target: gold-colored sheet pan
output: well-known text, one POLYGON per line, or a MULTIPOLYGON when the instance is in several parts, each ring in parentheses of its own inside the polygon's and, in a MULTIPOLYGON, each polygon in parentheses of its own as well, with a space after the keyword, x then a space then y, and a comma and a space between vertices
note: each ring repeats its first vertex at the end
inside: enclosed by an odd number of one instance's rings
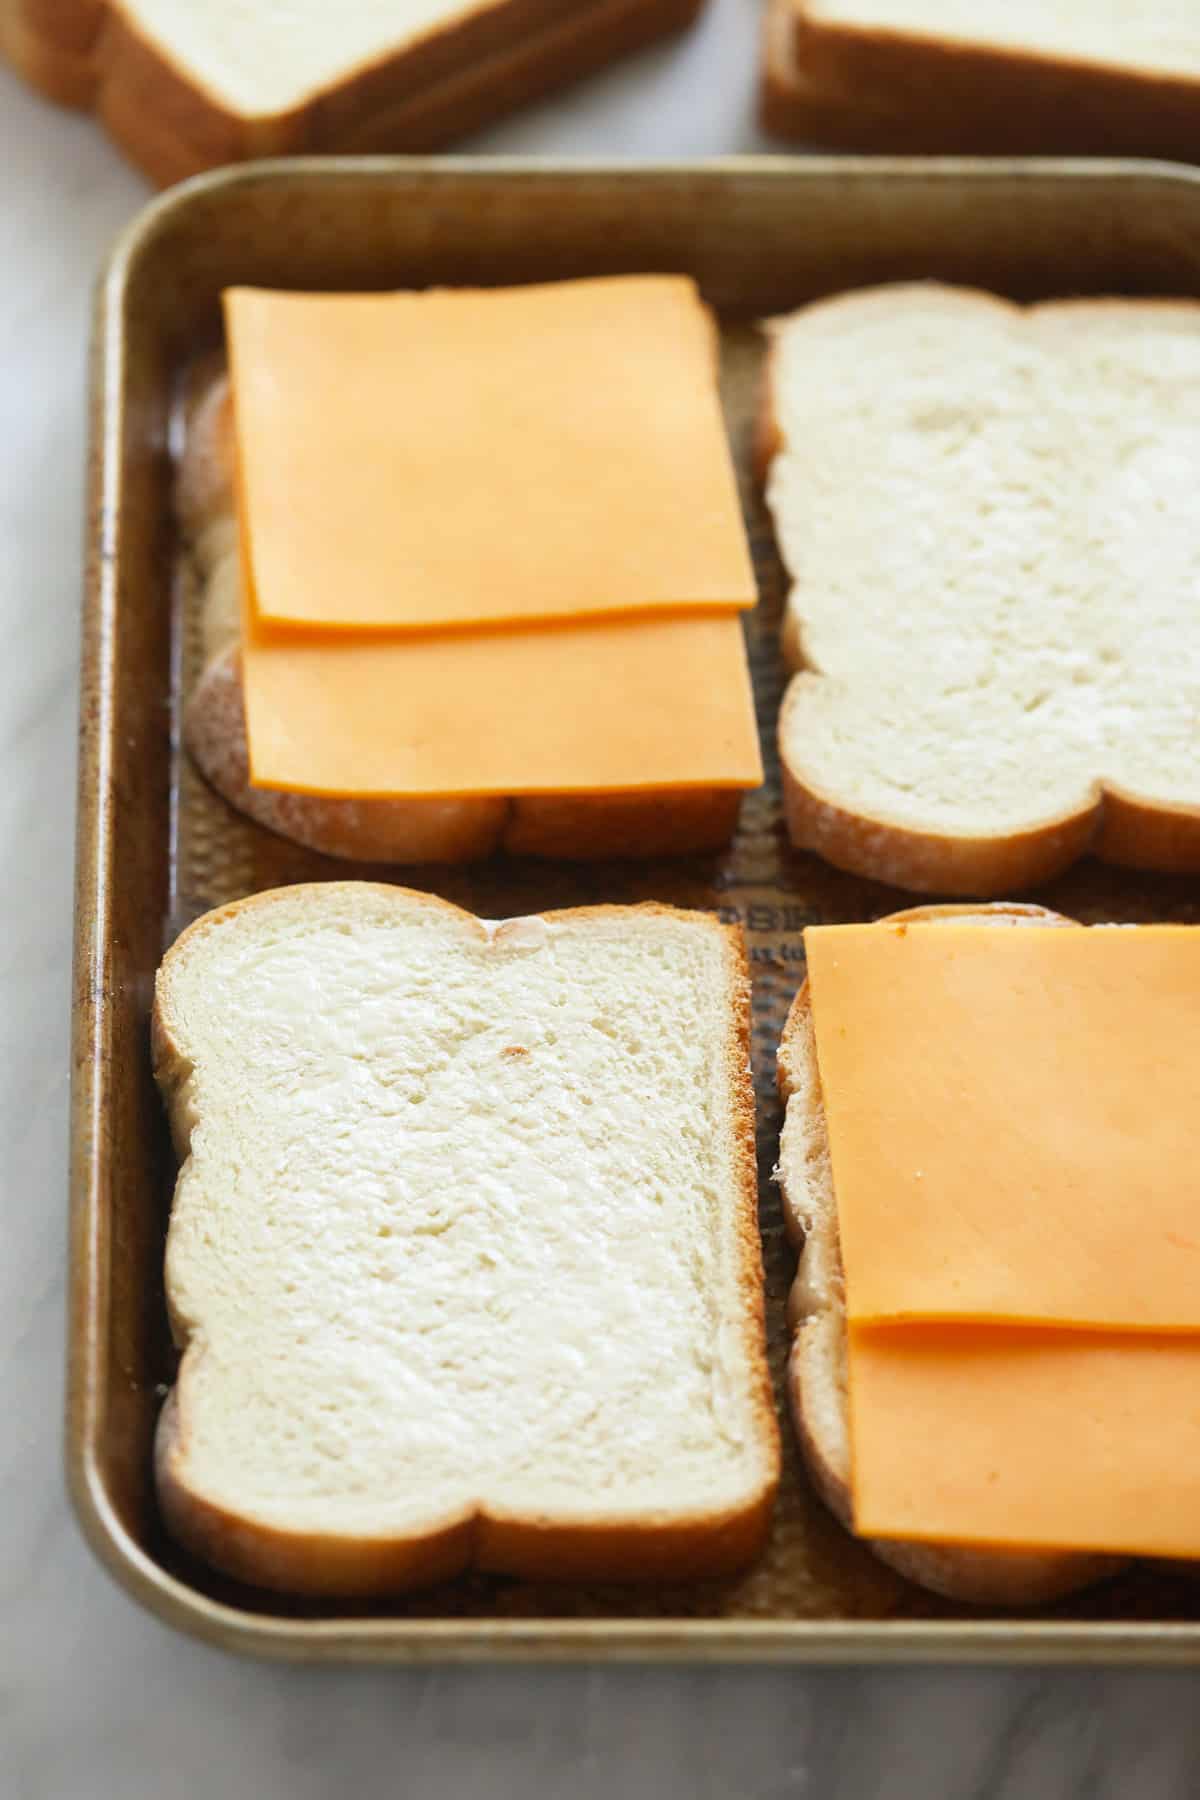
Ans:
MULTIPOLYGON (((763 597, 747 626, 769 777, 725 855, 589 867, 499 860, 470 870, 363 871, 435 890, 489 917, 585 902, 654 898, 719 910, 745 924, 753 961, 762 1217, 772 1358, 781 1410, 785 1298, 792 1270, 771 1175, 780 1122, 772 1069, 779 1028, 800 976, 805 924, 876 917, 904 900, 789 849, 782 832, 773 738, 782 674, 776 643, 784 580, 749 471, 751 420, 761 351, 752 321, 845 286, 904 277, 939 277, 1025 297, 1072 293, 1200 293, 1200 174, 1157 164, 765 159, 682 166, 551 167, 494 161, 367 159, 258 164, 199 178, 150 205, 120 242, 98 288, 94 336, 89 544, 83 635, 73 1072, 68 1470, 75 1505, 92 1546, 129 1591, 163 1618, 229 1648, 304 1659, 582 1658, 885 1660, 1188 1660, 1200 1654, 1200 1581, 1146 1567, 1040 1614, 990 1615, 939 1601, 900 1581, 837 1527, 808 1490, 785 1424, 785 1475, 770 1550, 740 1581, 675 1589, 563 1588, 478 1576, 404 1599, 359 1606, 289 1601, 236 1586, 189 1560, 165 1538, 155 1509, 150 1458, 154 1419, 173 1365, 160 1284, 164 1228, 175 1169, 151 1076, 147 1026, 153 974, 164 947, 197 912, 258 888, 347 870, 266 833, 230 811, 194 775, 178 746, 179 705, 196 657, 192 598, 177 563, 170 499, 172 442, 180 384, 194 360, 218 344, 220 290, 233 281, 329 289, 523 281, 617 271, 688 270, 723 317, 723 385, 763 597)), ((1195 920, 1198 884, 1083 865, 1036 897, 1084 920, 1195 920)))

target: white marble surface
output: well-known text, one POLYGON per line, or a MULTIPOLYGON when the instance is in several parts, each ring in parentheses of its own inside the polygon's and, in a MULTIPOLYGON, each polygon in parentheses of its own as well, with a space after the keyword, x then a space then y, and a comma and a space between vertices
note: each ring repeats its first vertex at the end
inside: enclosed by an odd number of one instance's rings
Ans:
MULTIPOLYGON (((66 1508, 60 1464, 65 1217, 68 985, 86 324, 90 278, 111 236, 145 199, 145 189, 87 123, 42 106, 0 73, 0 742, 0 839, 10 850, 0 867, 0 1117, 3 1129, 0 1342, 4 1402, 0 1446, 0 1800, 187 1800, 210 1795, 296 1800, 400 1794, 461 1800, 600 1796, 834 1800, 1043 1800, 1170 1800, 1200 1792, 1200 1719, 1191 1675, 1120 1672, 526 1670, 309 1672, 241 1663, 176 1637, 138 1611, 92 1561, 66 1508)), ((707 21, 688 39, 491 134, 483 147, 554 154, 690 155, 760 148, 751 117, 752 51, 758 0, 711 0, 707 21)))

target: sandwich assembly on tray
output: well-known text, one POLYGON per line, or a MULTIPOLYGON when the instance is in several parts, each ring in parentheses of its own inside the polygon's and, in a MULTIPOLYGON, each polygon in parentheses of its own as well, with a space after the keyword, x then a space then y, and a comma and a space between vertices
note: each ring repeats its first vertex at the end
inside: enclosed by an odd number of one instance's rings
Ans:
MULTIPOLYGON (((1012 897, 1090 855, 1155 872, 1200 873, 1200 559, 1190 521, 1200 460, 1200 307, 1187 302, 1062 302, 1026 308, 929 283, 830 297, 764 327, 757 464, 791 586, 780 654, 792 672, 776 725, 791 843, 856 876, 963 901, 805 931, 806 969, 777 1054, 786 1118, 776 1172, 797 1257, 784 1402, 813 1486, 839 1521, 912 1581, 972 1603, 1031 1607, 1100 1579, 1131 1557, 1200 1557, 1200 1306, 1196 1301, 1200 935, 1192 925, 1086 926, 1012 897)), ((780 1433, 768 1370, 756 1189, 748 966, 739 928, 678 906, 594 904, 493 923, 414 887, 340 878, 268 890, 205 913, 170 948, 157 977, 153 1056, 181 1163, 167 1242, 166 1293, 180 1365, 157 1427, 156 1470, 162 1517, 181 1545, 242 1582, 307 1595, 380 1595, 478 1569, 531 1578, 640 1582, 731 1576, 765 1551, 780 1472, 780 1433)), ((762 770, 742 629, 757 596, 718 389, 714 321, 690 280, 649 274, 501 289, 358 295, 229 290, 225 349, 186 394, 176 487, 180 537, 200 595, 204 664, 183 706, 186 752, 221 799, 268 830, 352 864, 706 856, 728 841, 762 770)))
POLYGON ((494 291, 326 297, 235 291, 227 296, 232 375, 201 391, 187 436, 179 484, 180 513, 202 583, 209 665, 187 708, 186 739, 203 773, 233 802, 288 835, 335 856, 414 863, 472 860, 498 849, 582 858, 714 848, 733 834, 741 792, 762 780, 753 702, 738 612, 755 602, 755 585, 719 403, 713 323, 689 280, 624 278, 494 291))

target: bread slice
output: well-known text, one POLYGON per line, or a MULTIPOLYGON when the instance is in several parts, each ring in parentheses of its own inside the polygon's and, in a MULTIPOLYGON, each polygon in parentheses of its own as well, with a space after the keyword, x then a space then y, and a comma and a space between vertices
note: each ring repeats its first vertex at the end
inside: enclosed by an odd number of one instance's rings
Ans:
POLYGON ((806 79, 824 91, 849 96, 868 111, 878 105, 920 121, 926 147, 958 147, 983 152, 1028 151, 1163 156, 1192 160, 1200 155, 1200 19, 1187 0, 1149 0, 1132 7, 1097 6, 1093 0, 791 0, 796 54, 806 79))
POLYGON ((158 972, 153 1028, 155 1068, 182 1163, 167 1240, 166 1293, 182 1361, 157 1431, 157 1486, 169 1529, 202 1558, 250 1583, 307 1594, 369 1594, 423 1583, 472 1566, 528 1576, 656 1580, 729 1574, 762 1548, 778 1478, 778 1438, 766 1369, 749 1046, 749 988, 741 936, 708 916, 655 906, 584 908, 490 926, 440 899, 398 888, 349 881, 274 890, 207 914, 179 938, 158 972))
POLYGON ((93 108, 130 158, 159 186, 243 157, 334 151, 429 150, 468 134, 530 100, 691 23, 703 0, 595 0, 574 9, 558 0, 406 0, 397 8, 355 2, 332 9, 321 0, 302 0, 284 31, 270 9, 212 0, 200 7, 189 0, 0 0, 0 51, 32 86, 63 104, 93 108))
POLYGON ((926 108, 905 112, 901 93, 870 95, 854 93, 829 78, 817 79, 802 59, 796 41, 795 0, 769 0, 763 14, 760 57, 759 112, 762 128, 773 136, 834 149, 883 152, 946 153, 977 147, 977 128, 969 116, 951 120, 932 116, 926 108))
POLYGON ((269 829, 323 853, 348 860, 415 864, 471 862, 502 848, 517 854, 576 860, 682 854, 714 849, 728 842, 736 828, 742 796, 739 790, 706 788, 607 795, 488 797, 461 799, 335 799, 252 787, 239 662, 240 622, 239 552, 234 508, 232 416, 227 376, 216 370, 198 383, 187 412, 176 496, 177 511, 200 591, 204 669, 185 708, 184 734, 188 750, 201 773, 228 802, 269 829))
POLYGON ((784 654, 797 673, 786 690, 779 727, 787 824, 793 841, 841 867, 905 888, 950 895, 994 895, 1046 881, 1088 850, 1112 862, 1161 871, 1200 872, 1200 765, 1194 752, 1200 704, 1200 549, 1192 518, 1200 461, 1200 304, 1188 301, 1058 301, 1023 309, 989 295, 928 283, 863 290, 813 305, 773 325, 759 443, 779 546, 793 582, 784 625, 784 654))
MULTIPOLYGON (((788 1397, 797 1434, 813 1482, 828 1507, 848 1530, 853 1530, 847 1387, 845 1297, 837 1214, 807 981, 796 995, 783 1032, 778 1063, 780 1090, 786 1109, 778 1172, 788 1232, 800 1255, 789 1303, 789 1321, 794 1335, 788 1368, 788 1397)), ((1013 1551, 872 1540, 872 1551, 907 1578, 939 1594, 974 1605, 1039 1605, 1090 1583, 1120 1567, 1118 1560, 1093 1555, 1013 1551)), ((971 917, 1000 926, 1056 926, 1069 921, 1034 906, 996 905, 971 909, 949 906, 916 908, 892 916, 895 923, 971 917)))

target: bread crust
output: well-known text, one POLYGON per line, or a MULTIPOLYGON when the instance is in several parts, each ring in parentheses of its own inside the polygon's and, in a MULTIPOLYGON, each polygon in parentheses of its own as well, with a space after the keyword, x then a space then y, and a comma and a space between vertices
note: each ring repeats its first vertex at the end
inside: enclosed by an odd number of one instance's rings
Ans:
POLYGON ((795 0, 769 0, 763 15, 760 45, 758 108, 761 127, 772 136, 836 149, 885 152, 950 153, 969 148, 974 127, 970 117, 944 120, 933 118, 923 109, 907 115, 888 103, 888 97, 851 93, 833 79, 818 79, 798 54, 794 29, 795 0))
POLYGON ((801 691, 794 681, 785 692, 780 714, 779 737, 784 818, 791 843, 813 851, 835 866, 905 890, 954 896, 1019 892, 1052 880, 1098 844, 1103 804, 1098 788, 1092 804, 1034 824, 1019 832, 969 836, 917 830, 881 818, 854 812, 802 779, 787 754, 789 716, 801 691))
POLYGON ((475 130, 538 96, 692 22, 704 0, 597 0, 580 13, 555 0, 508 0, 496 6, 481 5, 392 55, 384 55, 287 112, 255 118, 238 115, 209 93, 138 30, 119 0, 0 0, 0 50, 30 85, 62 104, 93 109, 131 160, 161 187, 220 164, 256 156, 344 151, 433 149, 475 130))
MULTIPOLYGON (((1200 808, 1152 801, 1109 783, 1091 782, 1075 808, 1038 818, 1035 798, 1028 824, 1015 831, 974 834, 921 830, 884 815, 856 810, 807 780, 788 751, 790 713, 800 702, 803 681, 821 678, 805 668, 801 621, 790 603, 785 611, 781 640, 785 662, 796 672, 781 703, 778 736, 784 816, 790 840, 797 848, 814 851, 835 867, 902 889, 949 897, 989 896, 1029 890, 1057 877, 1086 853, 1120 866, 1161 873, 1200 874, 1200 808)), ((1127 315, 1131 307, 1169 313, 1195 304, 1177 301, 1080 299, 1044 302, 1022 310, 1049 329, 1085 330, 1117 306, 1127 315)), ((785 447, 775 403, 776 347, 770 343, 764 362, 755 432, 755 467, 765 486, 773 457, 785 447)), ((956 289, 953 297, 1010 309, 1012 304, 992 295, 956 289)), ((886 289, 855 295, 858 305, 885 309, 890 303, 886 289)), ((844 295, 827 304, 846 304, 844 295)))
MULTIPOLYGON (((182 1354, 177 1377, 160 1414, 155 1443, 155 1472, 162 1515, 175 1538, 208 1563, 252 1585, 300 1594, 359 1597, 427 1585, 472 1568, 534 1579, 652 1581, 715 1578, 735 1573, 760 1554, 769 1531, 780 1472, 780 1444, 767 1363, 755 1152, 755 1109, 750 1067, 750 981, 742 932, 710 917, 655 903, 563 909, 540 915, 549 924, 608 915, 631 921, 650 915, 679 917, 720 933, 727 963, 728 1025, 724 1061, 730 1099, 726 1124, 735 1175, 739 1315, 751 1385, 751 1404, 762 1478, 740 1507, 627 1520, 597 1515, 565 1522, 485 1507, 458 1510, 409 1535, 297 1532, 228 1510, 189 1482, 189 1331, 172 1312, 172 1328, 182 1354)), ((484 940, 490 930, 473 915, 438 897, 381 884, 346 882, 269 890, 207 913, 181 934, 158 972, 151 1027, 154 1069, 181 1162, 186 1160, 197 1119, 189 1098, 193 1064, 172 997, 171 970, 194 942, 232 917, 312 894, 317 905, 351 893, 414 902, 451 915, 484 940)), ((526 919, 490 928, 497 938, 529 926, 526 919)))
POLYGON ((93 88, 92 48, 105 0, 19 0, 0 0, 0 54, 32 88, 61 105, 83 108, 89 104, 93 88))
POLYGON ((501 840, 506 853, 567 860, 617 859, 650 855, 680 855, 715 850, 728 843, 736 829, 742 798, 740 789, 703 789, 673 791, 655 790, 628 794, 518 797, 511 801, 501 840))
POLYGON ((765 127, 781 135, 808 137, 837 147, 924 152, 1127 154, 1195 160, 1200 153, 1200 81, 1134 67, 1119 68, 1066 57, 996 48, 819 19, 798 0, 773 0, 763 70, 762 104, 765 127))
POLYGON ((509 803, 503 798, 450 799, 344 799, 257 788, 251 785, 239 651, 229 649, 206 668, 186 707, 184 731, 187 747, 202 776, 232 805, 262 826, 320 853, 345 860, 362 862, 461 863, 485 858, 498 848, 508 815, 509 803))
POLYGON ((228 379, 223 371, 211 371, 197 385, 185 409, 185 442, 177 477, 176 508, 201 590, 202 632, 206 665, 184 708, 184 740, 199 771, 224 799, 261 825, 319 852, 351 861, 421 864, 474 862, 502 849, 515 854, 571 861, 700 853, 727 844, 736 828, 743 794, 737 789, 654 790, 627 794, 426 799, 340 799, 256 788, 251 783, 239 654, 240 616, 237 537, 234 513, 232 413, 228 379))
MULTIPOLYGON (((846 1314, 839 1234, 806 980, 793 1001, 781 1040, 778 1063, 779 1089, 785 1108, 804 1106, 804 1180, 789 1179, 789 1156, 781 1155, 779 1171, 787 1232, 798 1253, 797 1271, 789 1299, 789 1322, 793 1332, 787 1379, 789 1405, 808 1471, 823 1501, 847 1530, 853 1532, 846 1383, 846 1314)), ((978 1605, 1025 1606, 1044 1604, 1119 1571, 1123 1559, 1081 1553, 1018 1551, 869 1539, 871 1551, 908 1579, 950 1599, 978 1605)), ((1072 922, 1041 907, 999 904, 974 907, 920 906, 890 915, 890 924, 968 918, 1001 925, 1062 926, 1072 922)))

